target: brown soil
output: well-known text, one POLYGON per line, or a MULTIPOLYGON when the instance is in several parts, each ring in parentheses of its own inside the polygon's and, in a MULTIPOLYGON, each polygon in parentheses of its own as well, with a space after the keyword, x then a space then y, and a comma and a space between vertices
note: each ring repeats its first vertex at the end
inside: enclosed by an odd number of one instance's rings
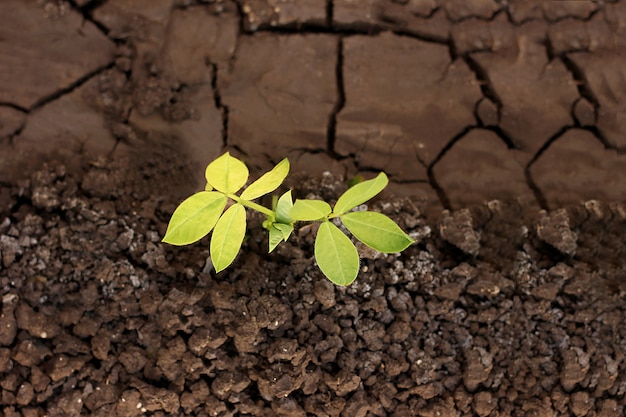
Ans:
MULTIPOLYGON (((2 313, 0 320, 0 397, 5 416, 128 415, 287 416, 540 415, 622 415, 626 382, 623 266, 626 207, 592 202, 546 213, 499 201, 430 217, 425 202, 382 198, 373 207, 393 217, 420 242, 400 255, 365 254, 359 279, 349 288, 334 287, 314 265, 310 235, 303 232, 271 256, 264 253, 267 242, 257 218, 235 266, 216 277, 207 266, 207 242, 179 249, 158 243, 175 202, 166 191, 172 188, 161 165, 137 156, 130 171, 127 161, 91 164, 79 179, 60 166, 47 167, 18 184, 5 188, 0 230, 2 313), (162 184, 158 193, 146 184, 162 184)), ((323 181, 308 181, 295 188, 296 195, 316 194, 330 199, 342 191, 343 184, 326 175, 323 181)))
POLYGON ((624 52, 626 1, 435 0, 431 1, 269 0, 1 0, 0 13, 0 416, 12 417, 101 415, 294 416, 624 416, 626 385, 626 270, 626 201, 624 52), (354 285, 341 289, 329 283, 314 265, 311 236, 305 228, 270 256, 259 218, 250 214, 250 233, 234 266, 217 276, 211 271, 206 242, 179 249, 159 243, 170 215, 182 198, 202 186, 202 167, 226 149, 244 158, 256 174, 287 155, 293 163, 294 175, 289 184, 297 195, 335 200, 352 176, 385 169, 395 184, 371 205, 392 217, 419 242, 400 255, 380 255, 362 248, 362 270, 354 285))

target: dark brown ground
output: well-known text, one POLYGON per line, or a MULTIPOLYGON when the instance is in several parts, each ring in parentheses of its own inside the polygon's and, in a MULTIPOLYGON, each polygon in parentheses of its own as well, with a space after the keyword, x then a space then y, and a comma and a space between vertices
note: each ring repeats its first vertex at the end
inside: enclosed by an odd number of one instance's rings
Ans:
POLYGON ((0 1, 0 416, 161 415, 238 416, 624 416, 626 385, 626 271, 626 178, 625 1, 430 0, 392 1, 307 0, 219 1, 161 0, 0 1), (385 169, 396 183, 372 206, 392 217, 419 242, 399 256, 365 253, 359 278, 350 288, 333 287, 314 265, 311 236, 305 230, 269 257, 259 218, 252 216, 250 234, 235 265, 217 276, 207 267, 207 243, 177 249, 160 243, 168 218, 182 197, 202 186, 202 167, 227 148, 259 171, 288 155, 295 170, 289 183, 298 197, 336 198, 353 175, 385 169))

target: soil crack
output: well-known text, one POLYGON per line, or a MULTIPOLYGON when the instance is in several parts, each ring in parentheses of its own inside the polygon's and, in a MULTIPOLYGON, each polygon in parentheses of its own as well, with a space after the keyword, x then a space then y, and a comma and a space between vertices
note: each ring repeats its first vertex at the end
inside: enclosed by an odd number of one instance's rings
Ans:
POLYGON ((451 205, 450 200, 442 186, 438 182, 434 173, 434 167, 452 147, 456 143, 462 138, 466 136, 471 131, 480 127, 476 125, 467 126, 454 136, 444 147, 427 168, 428 181, 430 185, 435 191, 441 203, 444 208, 450 210, 452 206, 451 205))
POLYGON ((117 43, 115 39, 110 38, 109 35, 110 30, 100 22, 94 19, 92 15, 93 11, 102 6, 108 2, 108 0, 93 0, 82 6, 78 5, 75 0, 68 0, 68 2, 74 10, 81 14, 83 18, 91 23, 100 31, 106 36, 113 41, 117 43))
MULTIPOLYGON (((587 22, 591 21, 596 14, 602 12, 603 8, 599 4, 599 7, 594 10, 590 12, 588 16, 584 17, 574 15, 570 15, 560 16, 556 18, 552 19, 549 18, 544 15, 545 19, 548 23, 553 24, 566 20, 574 20, 583 22, 587 22)), ((597 4, 598 2, 594 2, 597 4)))
POLYGON ((336 79, 337 98, 329 117, 327 132, 327 153, 332 157, 336 159, 337 155, 334 148, 336 139, 337 117, 340 111, 344 108, 346 99, 345 98, 345 93, 343 71, 343 37, 339 37, 337 43, 337 54, 335 71, 336 79))
POLYGON ((541 208, 545 210, 549 209, 546 198, 541 190, 532 177, 531 170, 532 166, 552 144, 555 141, 572 129, 576 127, 572 125, 568 125, 563 127, 548 139, 544 145, 540 148, 526 166, 524 172, 528 187, 530 188, 534 195, 536 200, 541 208))
POLYGON ((29 113, 29 110, 18 105, 10 102, 0 102, 0 107, 7 107, 23 113, 29 113))
POLYGON ((500 140, 501 140, 506 144, 509 149, 520 149, 520 147, 516 145, 516 143, 505 133, 503 129, 498 126, 480 126, 484 129, 492 132, 496 134, 500 140))
POLYGON ((229 108, 223 103, 218 83, 218 72, 219 70, 217 64, 210 64, 211 70, 212 71, 211 78, 211 86, 213 91, 213 95, 214 101, 216 107, 220 112, 222 116, 222 139, 224 147, 228 145, 228 140, 229 108))
POLYGON ((328 26, 325 24, 322 25, 314 23, 291 23, 278 26, 260 25, 257 30, 252 31, 248 30, 244 31, 247 34, 267 32, 279 35, 295 35, 322 34, 339 35, 343 37, 357 35, 374 37, 379 35, 384 32, 389 32, 401 37, 406 37, 426 42, 447 45, 449 44, 449 39, 445 37, 429 34, 412 30, 388 29, 384 25, 372 24, 361 24, 353 26, 347 25, 342 25, 338 27, 334 25, 328 26))
POLYGON ((503 105, 501 99, 493 86, 485 69, 475 60, 468 54, 464 54, 457 56, 452 46, 451 47, 451 54, 454 59, 460 58, 465 62, 473 73, 479 83, 480 88, 483 96, 491 100, 496 106, 498 124, 501 120, 501 114, 503 105))
MULTIPOLYGON (((594 109, 594 121, 597 122, 599 106, 599 101, 589 85, 583 70, 566 54, 561 54, 556 56, 564 65, 571 74, 575 81, 579 93, 581 97, 587 99, 592 105, 594 109)), ((574 115, 576 102, 573 103, 572 110, 572 115, 574 115)), ((576 120, 575 116, 573 120, 576 120)))
MULTIPOLYGON (((491 16, 488 17, 477 14, 473 14, 467 15, 457 19, 448 18, 448 20, 455 25, 469 20, 474 20, 486 22, 490 22, 495 20, 499 15, 507 12, 506 7, 503 7, 498 10, 494 12, 491 16)), ((435 13, 431 13, 430 17, 435 13)))
POLYGON ((333 26, 334 14, 334 5, 333 0, 327 0, 326 5, 326 25, 330 28, 334 27, 333 26))
POLYGON ((47 96, 42 98, 35 103, 29 110, 31 112, 40 108, 68 94, 71 94, 75 90, 83 85, 92 78, 99 75, 105 71, 110 69, 114 67, 115 62, 113 61, 92 71, 82 76, 72 83, 67 87, 58 90, 47 96))
POLYGON ((391 32, 398 36, 402 36, 422 41, 424 42, 440 44, 449 45, 449 40, 448 38, 431 34, 427 34, 423 32, 419 32, 416 30, 394 30, 391 32))

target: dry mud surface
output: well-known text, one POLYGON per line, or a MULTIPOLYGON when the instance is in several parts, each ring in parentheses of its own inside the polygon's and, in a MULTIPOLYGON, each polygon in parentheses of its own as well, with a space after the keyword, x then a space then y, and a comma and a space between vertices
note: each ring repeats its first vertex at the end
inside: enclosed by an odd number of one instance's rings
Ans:
POLYGON ((626 385, 626 272, 624 266, 626 231, 626 1, 442 0, 70 0, 0 0, 0 416, 358 416, 624 416, 626 385), (334 288, 314 266, 311 231, 305 228, 274 254, 268 256, 260 218, 252 216, 249 236, 235 265, 218 276, 211 272, 206 242, 179 249, 159 243, 170 215, 181 198, 202 187, 202 167, 226 149, 247 162, 255 175, 288 155, 295 173, 289 184, 297 197, 337 198, 351 177, 386 170, 395 184, 371 206, 391 216, 419 242, 400 255, 379 255, 363 248, 362 270, 354 286, 334 288))
POLYGON ((202 186, 202 168, 226 147, 260 171, 288 155, 297 170, 319 175, 327 169, 340 176, 384 170, 395 179, 398 193, 439 200, 447 209, 497 198, 522 198, 547 209, 590 199, 626 201, 625 125, 626 91, 626 1, 452 0, 249 0, 231 1, 185 0, 3 0, 0 4, 0 153, 0 180, 10 181, 52 155, 63 158, 71 170, 88 156, 107 154, 113 157, 127 153, 129 147, 172 147, 188 157, 187 172, 196 187, 202 186))

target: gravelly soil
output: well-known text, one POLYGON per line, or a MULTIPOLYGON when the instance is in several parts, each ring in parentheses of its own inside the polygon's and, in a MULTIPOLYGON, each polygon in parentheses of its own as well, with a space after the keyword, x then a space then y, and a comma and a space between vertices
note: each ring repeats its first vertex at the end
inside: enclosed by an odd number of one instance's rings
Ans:
MULTIPOLYGON (((259 416, 530 416, 623 416, 626 386, 623 238, 626 234, 626 206, 595 201, 550 212, 499 201, 453 212, 430 208, 425 202, 388 198, 375 202, 372 207, 388 214, 420 241, 401 255, 381 255, 365 251, 360 276, 352 287, 336 288, 314 266, 311 235, 304 229, 274 255, 265 254, 266 237, 260 232, 260 219, 252 218, 251 234, 233 268, 216 276, 206 266, 207 244, 176 249, 158 242, 176 202, 170 195, 177 185, 156 161, 138 155, 131 161, 93 161, 81 178, 70 174, 60 165, 46 167, 17 184, 4 188, 0 220, 0 291, 2 302, 0 321, 0 402, 4 416, 140 415, 259 416), (145 184, 161 184, 158 192, 145 184)), ((333 199, 344 189, 343 182, 329 175, 297 184, 294 193, 333 199)))

